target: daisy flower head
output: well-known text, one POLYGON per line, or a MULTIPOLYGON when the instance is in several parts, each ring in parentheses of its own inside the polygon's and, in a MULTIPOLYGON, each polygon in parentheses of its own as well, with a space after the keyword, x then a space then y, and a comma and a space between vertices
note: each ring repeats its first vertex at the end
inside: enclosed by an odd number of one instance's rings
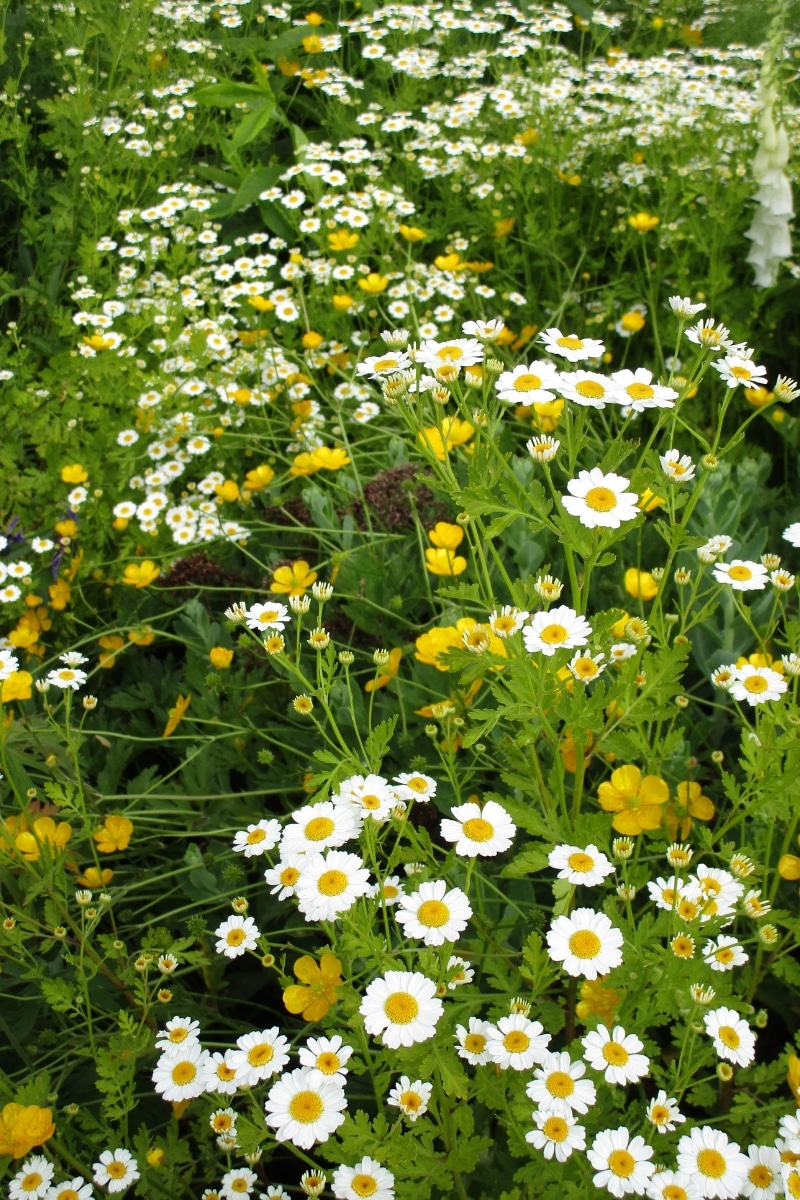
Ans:
POLYGON ((352 807, 360 818, 365 819, 370 817, 378 821, 387 820, 396 803, 396 791, 385 778, 375 774, 364 777, 357 775, 341 782, 336 793, 332 797, 333 803, 352 807))
POLYGON ((419 972, 389 971, 383 977, 373 980, 366 990, 358 1011, 364 1018, 366 1031, 374 1036, 382 1035, 384 1044, 392 1049, 425 1041, 434 1036, 437 1024, 444 1011, 442 1001, 436 997, 437 985, 419 972))
POLYGON ((375 379, 398 372, 406 370, 411 364, 409 353, 404 352, 388 352, 382 355, 369 357, 358 364, 357 369, 357 376, 368 376, 375 379))
POLYGON ((563 844, 556 847, 548 856, 549 865, 558 871, 558 878, 567 880, 573 885, 595 886, 603 882, 606 877, 615 872, 615 866, 592 843, 584 849, 577 847, 563 844))
POLYGON ((307 855, 295 888, 299 910, 307 922, 335 920, 337 916, 349 910, 360 896, 366 895, 369 889, 369 873, 359 856, 338 850, 330 850, 325 855, 319 854, 307 855))
POLYGON ((437 788, 437 781, 430 777, 419 772, 403 772, 392 778, 396 797, 405 801, 428 802, 435 796, 437 788))
POLYGON ((85 1181, 83 1177, 79 1176, 56 1185, 51 1186, 46 1195, 46 1200, 94 1200, 94 1195, 91 1183, 85 1181))
POLYGON ((209 1057, 206 1089, 208 1093, 223 1095, 234 1095, 238 1089, 236 1081, 236 1069, 230 1065, 230 1056, 233 1052, 229 1050, 224 1052, 214 1051, 209 1057))
POLYGON ((276 1026, 266 1030, 254 1031, 237 1037, 236 1048, 229 1051, 227 1057, 229 1065, 236 1071, 236 1082, 238 1087, 251 1087, 281 1072, 289 1060, 289 1043, 276 1026))
POLYGON ((526 1088, 526 1094, 540 1110, 567 1117, 576 1112, 585 1114, 594 1106, 596 1099, 596 1090, 593 1082, 585 1077, 586 1067, 582 1061, 573 1062, 567 1051, 546 1053, 526 1088))
POLYGON ((796 522, 787 527, 782 534, 782 538, 790 543, 793 547, 800 547, 800 522, 796 522))
POLYGON ((423 342, 413 353, 413 360, 433 371, 446 367, 466 367, 483 361, 485 351, 483 345, 476 338, 461 338, 441 342, 432 339, 423 342))
POLYGON ((742 1186, 741 1195, 748 1200, 771 1200, 784 1191, 784 1182, 782 1176, 782 1164, 780 1152, 773 1146, 759 1146, 751 1143, 748 1150, 749 1165, 746 1178, 742 1186))
POLYGON ((768 701, 777 701, 783 693, 787 691, 788 683, 780 673, 768 667, 757 667, 747 664, 736 669, 734 678, 729 688, 730 694, 739 702, 747 702, 752 707, 768 701))
POLYGON ((266 1122, 275 1132, 276 1141, 288 1141, 302 1149, 308 1149, 318 1142, 325 1142, 343 1122, 347 1102, 340 1076, 327 1077, 318 1069, 302 1067, 284 1074, 272 1085, 265 1102, 266 1122))
POLYGON ((563 372, 559 374, 557 387, 561 396, 573 403, 585 407, 601 409, 608 403, 616 402, 621 403, 619 388, 613 381, 598 373, 580 370, 573 372, 563 372))
POLYGON ((647 368, 638 368, 634 371, 626 369, 613 373, 611 378, 617 389, 614 399, 623 406, 625 410, 640 413, 646 410, 656 408, 672 408, 679 394, 676 390, 665 385, 654 383, 652 374, 647 368))
POLYGON ((704 1023, 707 1034, 712 1038, 715 1049, 719 1057, 742 1067, 748 1067, 754 1060, 756 1039, 747 1022, 735 1011, 723 1006, 705 1014, 704 1023))
POLYGON ((591 338, 581 339, 575 334, 564 335, 558 328, 551 327, 539 334, 537 340, 541 341, 548 352, 571 362, 577 362, 589 359, 600 359, 605 352, 605 346, 603 342, 591 338))
POLYGON ((387 1105, 398 1108, 412 1122, 425 1113, 433 1090, 433 1085, 419 1080, 412 1081, 408 1076, 403 1075, 389 1093, 387 1100, 387 1105))
POLYGON ((362 1200, 365 1196, 373 1200, 394 1200, 394 1174, 366 1155, 354 1167, 340 1166, 335 1169, 332 1182, 333 1194, 336 1200, 362 1200))
POLYGON ((623 962, 622 949, 624 940, 621 932, 613 926, 605 914, 588 908, 580 908, 573 911, 569 916, 561 915, 554 920, 547 934, 548 955, 552 961, 562 964, 563 968, 569 975, 593 980, 608 973, 623 962))
POLYGON ((77 691, 80 686, 86 682, 87 676, 85 672, 71 667, 66 666, 50 671, 46 678, 46 682, 50 685, 65 690, 77 691))
POLYGON ((717 938, 707 941, 703 950, 703 960, 714 970, 720 972, 731 971, 734 967, 743 965, 750 958, 734 936, 720 934, 717 938))
POLYGON ((316 805, 306 805, 292 813, 290 822, 285 826, 281 840, 281 853, 320 853, 330 848, 339 847, 349 840, 357 838, 360 830, 360 824, 357 814, 353 809, 327 801, 316 805))
POLYGON ((466 960, 458 956, 452 955, 449 959, 446 967, 449 978, 447 984, 447 988, 452 991, 463 985, 470 983, 474 977, 474 970, 466 960))
POLYGON ((700 1194, 692 1177, 683 1172, 664 1169, 656 1172, 649 1180, 646 1193, 650 1200, 700 1200, 700 1194))
POLYGON ((463 322, 461 328, 465 336, 477 338, 486 341, 493 341, 500 335, 505 327, 504 321, 500 318, 493 318, 489 320, 480 319, 463 322))
POLYGON ((642 1196, 646 1191, 648 1183, 655 1170, 652 1162, 653 1150, 640 1135, 632 1138, 628 1128, 620 1127, 615 1130, 603 1130, 597 1134, 587 1152, 587 1156, 596 1173, 593 1178, 594 1187, 605 1188, 616 1198, 631 1193, 642 1196))
POLYGON ((567 664, 569 672, 577 681, 585 684, 593 682, 599 678, 605 668, 603 652, 593 655, 587 652, 576 651, 571 661, 567 664))
POLYGON ((198 1021, 187 1017, 174 1017, 167 1021, 164 1030, 158 1033, 155 1045, 157 1050, 164 1050, 173 1047, 195 1043, 199 1044, 200 1026, 198 1021))
POLYGON ((395 913, 397 921, 401 925, 405 936, 422 940, 427 946, 439 946, 447 942, 457 941, 473 913, 466 894, 458 888, 448 889, 444 879, 422 883, 415 893, 401 897, 395 913))
MULTIPOLYGON (((247 1167, 233 1169, 225 1173, 222 1178, 219 1194, 222 1200, 239 1200, 243 1197, 249 1198, 258 1178, 256 1174, 247 1167)), ((235 1147, 228 1147, 228 1153, 235 1147)))
POLYGON ((690 455, 681 455, 679 449, 673 449, 658 457, 665 476, 675 482, 682 483, 691 480, 695 475, 695 469, 690 455))
POLYGON ((674 1098, 669 1098, 662 1088, 648 1105, 646 1112, 647 1119, 656 1128, 659 1133, 673 1132, 677 1124, 685 1123, 686 1118, 680 1111, 674 1098))
POLYGON ((492 631, 498 638, 505 639, 518 632, 523 626, 525 621, 530 615, 529 611, 517 609, 513 606, 507 605, 500 610, 494 610, 489 617, 488 623, 492 631))
POLYGON ((565 1162, 575 1150, 586 1150, 585 1131, 577 1122, 576 1118, 569 1113, 565 1114, 545 1110, 532 1113, 536 1128, 525 1134, 525 1140, 543 1153, 546 1160, 555 1158, 559 1162, 565 1162))
POLYGON ((495 385, 499 398, 506 402, 528 407, 533 404, 546 403, 555 400, 560 378, 558 371, 552 363, 541 361, 536 361, 528 365, 520 364, 511 370, 503 372, 496 381, 495 385))
POLYGON ((496 1026, 488 1024, 487 1047, 491 1060, 503 1070, 511 1068, 515 1070, 522 1071, 542 1062, 547 1053, 550 1035, 545 1032, 540 1022, 531 1020, 522 1013, 516 1013, 499 1019, 496 1026))
POLYGON ((474 1066, 484 1065, 492 1060, 490 1051, 488 1047, 488 1035, 491 1028, 490 1024, 475 1017, 470 1017, 467 1026, 457 1025, 455 1038, 457 1055, 474 1066))
POLYGON ((280 860, 272 867, 266 869, 264 873, 265 880, 270 886, 270 894, 278 896, 278 900, 282 901, 295 894, 296 885, 299 880, 302 867, 308 862, 306 853, 296 854, 285 853, 281 855, 280 860))
POLYGON ((338 1034, 330 1038, 309 1038, 304 1046, 300 1048, 298 1055, 301 1066, 318 1069, 325 1075, 338 1075, 344 1078, 347 1074, 347 1064, 353 1053, 353 1048, 345 1044, 338 1034))
POLYGON ((783 1187, 785 1195, 793 1200, 797 1200, 800 1196, 800 1165, 792 1162, 782 1163, 781 1171, 783 1187))
POLYGON ((601 1024, 582 1039, 586 1060, 593 1069, 603 1072, 607 1083, 623 1086, 630 1082, 636 1082, 649 1073, 649 1060, 642 1052, 643 1044, 635 1034, 626 1034, 622 1026, 615 1026, 612 1032, 605 1025, 601 1024))
POLYGON ((230 958, 235 958, 244 955, 247 951, 256 949, 260 931, 252 918, 239 915, 232 915, 223 922, 215 931, 215 935, 218 939, 215 948, 217 953, 230 958))
POLYGON ((567 481, 568 496, 562 496, 562 504, 567 513, 578 518, 585 528, 619 528, 622 522, 636 519, 640 514, 637 495, 626 490, 630 483, 628 479, 614 473, 604 474, 598 466, 588 471, 580 471, 577 479, 567 481))
POLYGON ((534 614, 529 625, 525 626, 522 631, 526 650, 530 653, 540 652, 549 657, 561 649, 572 649, 586 645, 592 633, 592 629, 584 617, 579 615, 570 606, 562 605, 547 611, 541 611, 534 614))
POLYGON ((737 591, 762 590, 766 587, 768 580, 768 571, 762 564, 751 561, 735 559, 730 563, 716 563, 713 572, 713 578, 720 583, 727 584, 737 591))
POLYGON ((717 324, 714 318, 706 318, 699 321, 693 326, 685 330, 684 334, 688 340, 707 349, 716 351, 726 349, 731 345, 730 332, 723 324, 717 324))
POLYGON ((246 610, 246 623, 249 628, 261 632, 268 630, 275 630, 282 631, 289 622, 290 617, 289 610, 285 605, 275 602, 271 602, 264 604, 256 604, 246 610))
POLYGON ((516 826, 506 811, 499 803, 489 800, 481 807, 478 803, 470 802, 450 809, 453 819, 443 819, 441 823, 441 835, 447 841, 453 843, 456 854, 465 857, 493 857, 510 848, 516 833, 516 826))
POLYGON ((50 1186, 55 1168, 47 1159, 40 1155, 35 1155, 25 1161, 20 1169, 11 1179, 8 1192, 9 1200, 42 1200, 50 1186))
POLYGON ((526 441, 526 447, 529 454, 535 463, 546 463, 551 461, 556 457, 561 444, 559 440, 549 435, 540 435, 526 441))
POLYGON ((98 1162, 93 1164, 93 1174, 94 1182, 99 1186, 105 1187, 110 1194, 124 1191, 128 1186, 139 1178, 138 1164, 131 1152, 124 1148, 120 1148, 113 1151, 109 1150, 104 1151, 100 1154, 98 1162))
POLYGON ((708 1200, 732 1200, 739 1195, 750 1165, 747 1157, 741 1153, 739 1145, 729 1140, 725 1132, 706 1126, 698 1126, 681 1138, 678 1145, 677 1168, 694 1179, 701 1196, 708 1200))
POLYGON ((246 830, 239 831, 234 835, 233 848, 234 852, 243 853, 246 858, 259 856, 275 847, 281 838, 281 825, 276 819, 263 819, 257 823, 246 826, 246 830))
POLYGON ((180 1102, 195 1098, 206 1091, 209 1062, 208 1052, 202 1049, 199 1043, 195 1042, 176 1047, 171 1047, 163 1052, 152 1074, 152 1080, 156 1092, 169 1102, 180 1102))
POLYGON ((703 302, 697 303, 692 303, 690 297, 681 297, 676 295, 670 297, 668 302, 673 314, 682 320, 689 319, 705 309, 707 305, 703 302))
POLYGON ((741 385, 747 389, 767 386, 767 374, 766 369, 753 363, 750 356, 729 352, 723 359, 715 361, 712 365, 726 383, 729 390, 741 385))

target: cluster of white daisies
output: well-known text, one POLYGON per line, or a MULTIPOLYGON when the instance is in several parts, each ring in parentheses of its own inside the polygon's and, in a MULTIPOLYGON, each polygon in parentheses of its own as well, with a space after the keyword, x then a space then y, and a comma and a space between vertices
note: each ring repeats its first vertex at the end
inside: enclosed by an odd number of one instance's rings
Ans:
MULTIPOLYGON (((26 1160, 10 1180, 8 1194, 9 1200, 93 1200, 94 1194, 91 1182, 79 1176, 57 1183, 53 1182, 55 1167, 44 1155, 33 1155, 26 1160)), ((110 1194, 120 1193, 141 1177, 137 1161, 127 1148, 101 1151, 97 1162, 93 1164, 93 1180, 96 1185, 104 1188, 110 1194)))

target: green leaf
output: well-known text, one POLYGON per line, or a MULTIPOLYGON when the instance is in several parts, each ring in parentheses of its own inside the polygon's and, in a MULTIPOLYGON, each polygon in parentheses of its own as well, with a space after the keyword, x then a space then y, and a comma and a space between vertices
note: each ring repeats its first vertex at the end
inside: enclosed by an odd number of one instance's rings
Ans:
POLYGON ((276 64, 284 56, 285 52, 296 48, 301 45, 304 38, 312 32, 308 26, 302 26, 289 29, 272 39, 260 45, 258 53, 261 58, 276 64))
POLYGON ((267 96, 263 88, 250 84, 239 83, 232 81, 221 81, 215 84, 205 86, 192 93, 192 98, 197 104, 218 107, 231 107, 242 102, 246 102, 252 106, 257 99, 266 100, 267 96))
POLYGON ((256 109, 244 117, 233 133, 232 143, 237 150, 253 141, 269 122, 274 114, 276 103, 275 97, 270 94, 269 97, 263 96, 256 109))

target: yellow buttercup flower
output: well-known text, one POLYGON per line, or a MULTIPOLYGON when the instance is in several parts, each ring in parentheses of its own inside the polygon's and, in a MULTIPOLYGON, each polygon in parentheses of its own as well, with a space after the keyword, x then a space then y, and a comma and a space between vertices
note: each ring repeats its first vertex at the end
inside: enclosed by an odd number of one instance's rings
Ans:
POLYGON ((240 491, 238 486, 234 480, 225 480, 223 483, 215 488, 215 493, 220 500, 227 503, 235 502, 240 496, 240 491))
POLYGON ((98 852, 107 853, 124 850, 128 847, 134 826, 131 820, 120 814, 110 814, 105 818, 102 826, 91 835, 97 846, 98 852))
POLYGON ((311 459, 317 469, 338 470, 350 463, 350 459, 345 449, 341 447, 331 447, 321 446, 311 451, 311 459))
POLYGON ((640 331, 646 324, 645 318, 642 313, 636 310, 632 310, 623 314, 620 320, 620 325, 625 333, 633 334, 640 331))
POLYGON ((138 563, 130 563, 125 567, 122 582, 127 585, 142 588, 148 587, 160 574, 160 569, 152 560, 144 560, 138 563))
POLYGON ((49 845, 53 854, 64 849, 72 836, 72 826, 66 822, 57 823, 49 816, 37 818, 33 823, 33 831, 22 831, 15 839, 15 845, 27 861, 32 862, 38 861, 41 855, 41 847, 45 842, 49 845))
POLYGON ((389 278, 376 273, 372 272, 358 280, 358 286, 365 292, 371 295, 377 295, 385 291, 389 283, 389 278))
POLYGON ((125 639, 119 635, 105 635, 97 640, 102 650, 98 660, 100 668, 109 669, 114 666, 118 652, 125 644, 125 639))
POLYGON ((209 658, 213 666, 217 669, 225 669, 229 668, 234 656, 234 650, 220 646, 214 646, 209 653, 209 658))
POLYGON ((426 569, 437 576, 457 576, 467 569, 467 561, 464 557, 456 555, 446 548, 427 548, 425 551, 426 569))
POLYGON ((63 611, 67 606, 71 597, 71 590, 69 585, 66 580, 59 578, 56 582, 48 587, 48 592, 52 608, 57 611, 63 611))
POLYGON ((516 222, 516 218, 512 217, 507 217, 499 220, 495 223, 493 237, 497 239, 505 237, 514 229, 516 222))
POLYGON ((76 878, 76 882, 84 887, 95 890, 106 888, 111 882, 114 875, 114 871, 108 868, 101 869, 95 866, 90 866, 85 869, 83 873, 76 878))
POLYGON ((464 531, 461 526, 445 522, 437 522, 433 529, 429 531, 428 536, 433 546, 453 551, 459 547, 464 537, 464 531))
POLYGON ((404 239, 410 242, 417 242, 423 240, 427 235, 425 231, 419 227, 401 224, 399 226, 399 232, 404 239))
POLYGON ((88 473, 81 464, 71 464, 63 467, 61 471, 61 480, 66 483, 77 484, 83 483, 89 478, 88 473))
POLYGON ((343 230, 339 230, 332 233, 328 234, 328 241, 329 249, 334 252, 346 251, 355 248, 359 241, 359 234, 343 230))
POLYGON ((639 768, 633 765, 624 765, 614 770, 610 780, 600 784, 598 790, 599 802, 604 811, 615 814, 612 826, 617 832, 626 835, 636 835, 646 830, 655 830, 661 825, 663 806, 669 799, 669 787, 663 779, 653 775, 643 776, 639 768))
POLYGON ((686 839, 691 829, 693 820, 710 821, 715 816, 715 807, 711 799, 703 794, 700 783, 682 781, 677 784, 675 799, 669 802, 665 811, 672 841, 686 839))
POLYGON ((352 297, 343 293, 335 294, 332 298, 332 303, 335 310, 341 312, 346 312, 353 306, 354 302, 352 297))
POLYGON ((293 970, 300 983, 290 985, 284 990, 283 997, 285 1006, 291 1014, 300 1014, 307 1021, 317 1021, 326 1015, 331 1007, 337 1003, 342 982, 342 963, 332 953, 322 953, 319 965, 313 957, 305 955, 295 962, 293 970))
POLYGON ((177 698, 175 706, 168 711, 168 721, 162 734, 162 739, 168 738, 175 730, 181 721, 187 710, 190 704, 191 698, 190 694, 184 697, 180 693, 177 698))
POLYGON ((16 1103, 7 1103, 0 1113, 0 1156, 10 1155, 14 1159, 24 1158, 34 1147, 41 1145, 51 1137, 55 1131, 51 1110, 34 1105, 23 1105, 16 1103))
POLYGON ((576 1006, 576 1014, 580 1020, 585 1021, 591 1016, 596 1016, 611 1028, 615 1012, 621 1003, 622 997, 619 993, 604 984, 605 975, 594 980, 586 980, 581 984, 580 993, 581 998, 576 1006))
POLYGON ((426 427, 418 432, 418 440, 435 454, 438 460, 444 462, 449 451, 468 442, 473 436, 476 428, 468 422, 454 416, 445 417, 442 422, 441 431, 437 426, 426 427))
POLYGON ((5 704, 17 700, 26 700, 31 698, 31 689, 33 681, 32 675, 24 670, 13 672, 4 679, 0 688, 0 701, 5 704))
POLYGON ((317 578, 317 572, 310 570, 307 560, 297 560, 290 566, 286 565, 276 568, 273 574, 273 581, 269 588, 272 593, 302 596, 317 578))
POLYGON ((650 572, 640 571, 635 568, 630 568, 625 573, 624 584, 626 592, 634 598, 649 601, 657 597, 659 586, 650 572))
POLYGON ((631 227, 641 233, 646 233, 651 231, 657 227, 660 223, 660 217, 640 211, 628 217, 628 222, 631 227))
POLYGON ((248 303, 259 312, 266 312, 274 310, 275 305, 274 301, 264 296, 257 295, 248 297, 248 303))

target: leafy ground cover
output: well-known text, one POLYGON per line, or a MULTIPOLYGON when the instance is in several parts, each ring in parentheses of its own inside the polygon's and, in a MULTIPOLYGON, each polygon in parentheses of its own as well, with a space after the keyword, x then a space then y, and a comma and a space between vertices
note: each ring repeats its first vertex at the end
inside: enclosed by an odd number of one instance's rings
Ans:
POLYGON ((792 142, 798 136, 796 12, 785 4, 746 14, 708 5, 524 6, 477 3, 320 6, 99 0, 6 9, 1 118, 4 169, 0 611, 0 889, 0 1162, 10 1200, 87 1200, 107 1193, 206 1200, 321 1195, 348 1198, 649 1196, 652 1200, 800 1197, 798 594, 798 267, 791 256, 792 142))

